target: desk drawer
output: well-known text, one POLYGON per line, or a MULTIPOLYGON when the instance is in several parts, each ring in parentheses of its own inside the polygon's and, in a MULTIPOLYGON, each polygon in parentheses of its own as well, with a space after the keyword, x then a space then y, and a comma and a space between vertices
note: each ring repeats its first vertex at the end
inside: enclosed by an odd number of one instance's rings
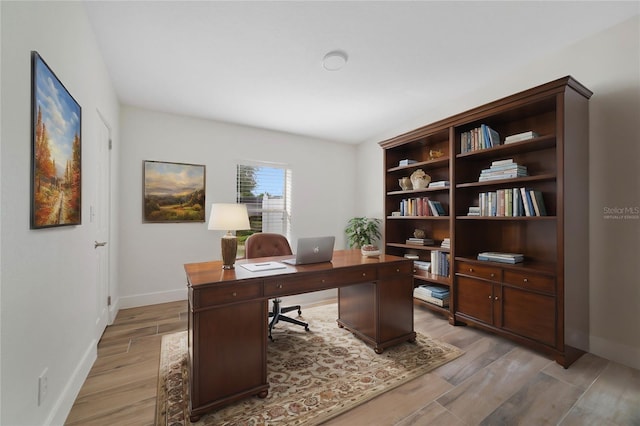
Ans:
POLYGON ((413 267, 412 262, 401 262, 403 263, 398 263, 381 265, 378 270, 380 279, 393 278, 404 275, 411 275, 413 272, 413 267))
POLYGON ((456 262, 456 273, 458 274, 470 276, 499 282, 502 280, 502 269, 500 268, 488 265, 481 265, 473 263, 461 262, 456 262))
POLYGON ((272 297, 300 293, 328 288, 332 286, 332 282, 329 278, 329 274, 322 272, 324 273, 310 274, 306 274, 299 276, 289 275, 277 278, 269 279, 265 279, 264 288, 265 296, 272 297))
POLYGON ((509 284, 516 285, 522 288, 530 289, 550 293, 555 293, 555 278, 550 276, 531 273, 504 270, 504 282, 509 284))
POLYGON ((195 308, 200 308, 210 306, 219 305, 262 297, 261 282, 255 282, 253 283, 238 283, 222 285, 200 289, 194 292, 193 304, 195 308))

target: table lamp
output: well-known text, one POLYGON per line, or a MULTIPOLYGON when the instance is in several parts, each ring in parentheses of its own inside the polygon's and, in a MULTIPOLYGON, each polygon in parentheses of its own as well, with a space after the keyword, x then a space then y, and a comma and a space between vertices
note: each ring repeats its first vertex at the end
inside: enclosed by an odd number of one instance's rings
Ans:
POLYGON ((218 203, 213 203, 211 211, 208 226, 208 230, 226 230, 228 233, 221 238, 221 249, 223 261, 223 269, 234 269, 234 265, 237 253, 237 241, 236 236, 231 234, 232 231, 251 229, 246 205, 242 204, 218 203))

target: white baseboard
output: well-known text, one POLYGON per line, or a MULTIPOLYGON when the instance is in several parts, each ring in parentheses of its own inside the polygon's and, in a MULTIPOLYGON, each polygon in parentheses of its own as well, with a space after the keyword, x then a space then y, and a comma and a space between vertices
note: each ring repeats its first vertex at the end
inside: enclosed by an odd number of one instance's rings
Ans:
POLYGON ((97 340, 93 340, 88 347, 64 388, 60 396, 54 404, 44 424, 49 425, 64 425, 66 420, 81 389, 97 357, 97 340))
POLYGON ((593 354, 604 358, 627 366, 636 369, 640 370, 640 348, 636 347, 633 347, 597 337, 591 336, 590 339, 590 348, 589 352, 593 354))
POLYGON ((123 309, 151 305, 183 300, 187 300, 188 294, 187 288, 186 287, 182 289, 159 292, 127 296, 122 296, 118 299, 119 309, 123 309))

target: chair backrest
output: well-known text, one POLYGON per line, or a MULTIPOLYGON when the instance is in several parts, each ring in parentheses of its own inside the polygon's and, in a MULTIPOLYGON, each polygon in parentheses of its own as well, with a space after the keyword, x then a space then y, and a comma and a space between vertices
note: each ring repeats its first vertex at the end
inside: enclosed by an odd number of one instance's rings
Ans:
POLYGON ((245 258, 252 258, 278 256, 290 255, 293 254, 290 246, 285 236, 275 233, 256 233, 247 238, 245 245, 245 258))

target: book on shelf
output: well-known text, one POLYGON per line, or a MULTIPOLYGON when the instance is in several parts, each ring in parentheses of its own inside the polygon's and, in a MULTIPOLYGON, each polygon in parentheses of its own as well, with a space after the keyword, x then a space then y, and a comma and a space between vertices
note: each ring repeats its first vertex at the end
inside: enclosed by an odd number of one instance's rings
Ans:
POLYGON ((447 299, 439 299, 435 297, 422 294, 421 293, 414 290, 414 298, 430 303, 443 308, 448 307, 450 301, 447 297, 447 299))
POLYGON ((470 206, 468 210, 467 216, 480 216, 481 211, 479 206, 470 206))
POLYGON ((447 277, 449 274, 449 257, 448 253, 438 250, 432 250, 430 254, 431 260, 431 273, 437 275, 447 277))
POLYGON ((429 272, 430 271, 431 263, 429 262, 417 260, 414 260, 414 266, 417 270, 418 269, 429 272))
POLYGON ((406 166, 417 163, 417 161, 412 159, 403 159, 399 161, 399 166, 406 166))
POLYGON ((500 145, 500 136, 496 131, 486 124, 481 124, 481 126, 461 133, 460 138, 460 152, 464 153, 482 149, 486 149, 500 145))
POLYGON ((484 181, 500 179, 505 179, 521 177, 528 175, 527 167, 516 163, 511 159, 493 161, 491 165, 488 169, 483 169, 480 174, 479 179, 480 182, 484 181))
POLYGON ((490 252, 482 252, 477 255, 477 260, 490 261, 514 264, 523 262, 524 259, 524 255, 519 253, 490 252))
POLYGON ((435 215, 431 207, 429 197, 418 197, 416 198, 402 199, 400 203, 400 216, 431 216, 435 215))
MULTIPOLYGON (((449 297, 450 293, 449 287, 432 284, 424 284, 416 287, 420 293, 425 295, 435 297, 439 299, 445 299, 449 297)), ((415 288, 414 291, 415 293, 415 288)))
POLYGON ((543 195, 540 191, 522 187, 520 188, 507 188, 489 192, 480 193, 478 197, 480 206, 470 206, 467 216, 504 216, 508 217, 529 216, 547 216, 547 211, 544 202, 543 195))
POLYGON ((441 247, 444 248, 450 248, 450 238, 444 238, 442 242, 441 243, 441 247))
POLYGON ((436 181, 432 182, 427 186, 430 188, 446 187, 450 186, 450 182, 448 181, 442 180, 444 181, 436 181))
POLYGON ((430 238, 416 238, 410 237, 412 238, 408 238, 405 242, 406 244, 419 245, 423 246, 426 245, 432 245, 434 244, 434 240, 430 238))
POLYGON ((546 209, 542 195, 541 191, 535 190, 530 190, 529 193, 531 197, 536 217, 537 216, 546 216, 547 214, 546 209))
POLYGON ((520 133, 511 135, 510 135, 505 138, 504 144, 507 144, 521 141, 535 138, 539 136, 539 134, 533 131, 528 131, 520 133))
POLYGON ((446 212, 442 203, 436 200, 429 200, 428 202, 431 209, 431 212, 433 216, 447 216, 446 212))
POLYGON ((410 253, 406 253, 405 255, 404 253, 404 258, 412 260, 414 260, 414 261, 419 259, 419 256, 416 254, 410 253))

